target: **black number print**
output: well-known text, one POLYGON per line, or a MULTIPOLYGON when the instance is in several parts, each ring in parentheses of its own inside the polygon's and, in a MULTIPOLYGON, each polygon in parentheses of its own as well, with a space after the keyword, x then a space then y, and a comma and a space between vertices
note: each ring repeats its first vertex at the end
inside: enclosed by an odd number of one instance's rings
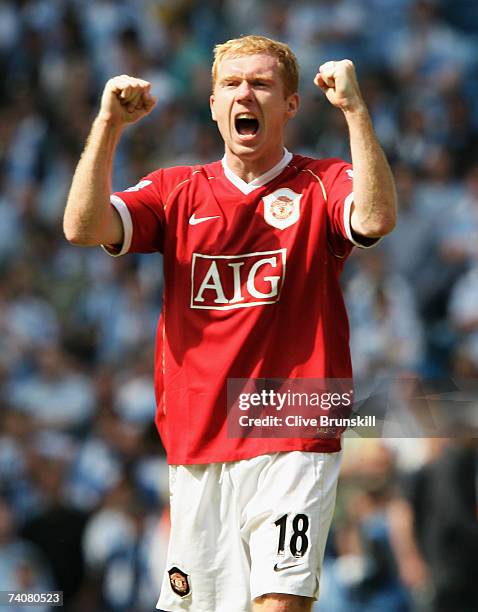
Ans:
MULTIPOLYGON (((307 551, 309 543, 307 532, 309 528, 309 519, 307 515, 303 514, 298 514, 293 518, 292 525, 292 530, 293 532, 289 544, 292 555, 296 557, 302 557, 307 551)), ((277 554, 282 555, 285 551, 285 546, 288 514, 285 514, 273 523, 279 528, 279 539, 278 543, 277 554)))

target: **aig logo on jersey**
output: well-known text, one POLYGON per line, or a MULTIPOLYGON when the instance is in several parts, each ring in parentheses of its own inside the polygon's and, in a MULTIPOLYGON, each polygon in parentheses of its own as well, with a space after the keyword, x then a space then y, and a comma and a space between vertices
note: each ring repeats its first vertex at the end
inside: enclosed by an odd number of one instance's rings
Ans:
POLYGON ((290 189, 286 188, 281 188, 262 198, 264 202, 264 219, 270 225, 278 229, 283 230, 297 222, 300 215, 300 200, 303 194, 298 194, 290 189))
POLYGON ((216 256, 194 253, 192 261, 192 275, 191 308, 223 310, 272 304, 278 301, 285 277, 286 261, 286 248, 276 250, 236 255, 222 255, 216 256))

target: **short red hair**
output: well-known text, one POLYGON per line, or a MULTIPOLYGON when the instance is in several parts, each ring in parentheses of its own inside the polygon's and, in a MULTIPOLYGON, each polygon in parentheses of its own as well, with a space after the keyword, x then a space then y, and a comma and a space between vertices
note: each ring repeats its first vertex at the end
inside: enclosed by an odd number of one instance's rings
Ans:
POLYGON ((291 50, 288 45, 263 36, 253 35, 247 35, 216 45, 214 49, 214 61, 212 67, 212 88, 214 89, 216 83, 218 67, 219 63, 226 57, 238 57, 264 53, 277 58, 282 71, 285 95, 287 96, 297 92, 299 83, 299 69, 297 59, 291 50))

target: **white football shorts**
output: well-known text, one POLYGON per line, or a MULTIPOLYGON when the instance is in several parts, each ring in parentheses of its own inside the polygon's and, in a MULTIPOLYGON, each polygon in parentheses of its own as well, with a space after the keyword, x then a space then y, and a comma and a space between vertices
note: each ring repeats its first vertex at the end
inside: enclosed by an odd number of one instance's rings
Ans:
POLYGON ((251 612, 251 600, 268 593, 285 593, 317 598, 320 574, 326 541, 334 509, 341 454, 292 451, 269 454, 235 462, 170 466, 171 532, 166 569, 157 608, 169 612, 186 610, 192 612, 251 612))

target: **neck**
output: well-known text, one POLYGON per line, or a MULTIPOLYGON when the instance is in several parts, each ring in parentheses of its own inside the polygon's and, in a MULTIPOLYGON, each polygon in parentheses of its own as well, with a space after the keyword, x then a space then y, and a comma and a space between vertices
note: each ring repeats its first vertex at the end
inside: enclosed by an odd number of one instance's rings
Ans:
POLYGON ((281 161, 284 155, 284 149, 282 145, 279 149, 268 155, 250 159, 236 155, 231 150, 226 148, 226 163, 230 170, 248 184, 271 169, 281 161))

